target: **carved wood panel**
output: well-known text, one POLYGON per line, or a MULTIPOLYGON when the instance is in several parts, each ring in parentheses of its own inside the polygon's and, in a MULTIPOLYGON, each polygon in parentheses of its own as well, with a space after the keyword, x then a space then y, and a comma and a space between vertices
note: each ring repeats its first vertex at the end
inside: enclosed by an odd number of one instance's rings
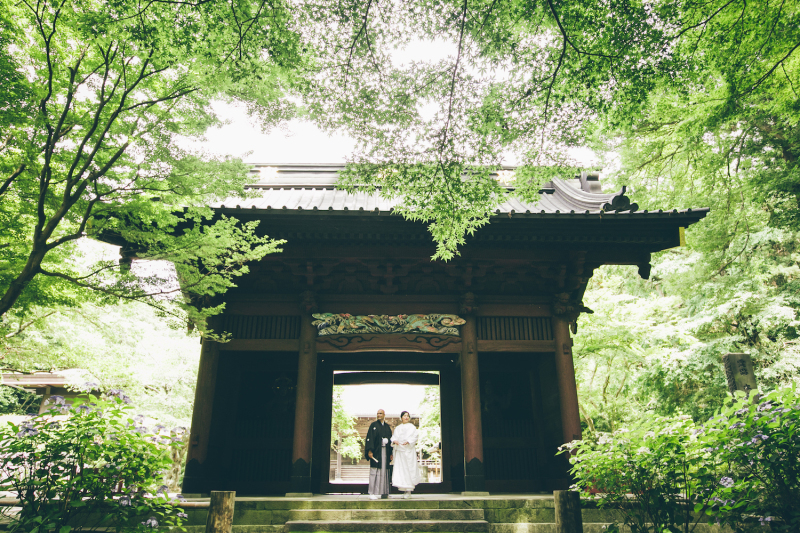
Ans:
POLYGON ((330 259, 301 261, 272 259, 268 257, 251 267, 251 272, 237 281, 238 287, 231 290, 231 294, 288 294, 311 290, 319 295, 338 294, 363 295, 459 295, 466 291, 496 295, 547 294, 564 290, 568 270, 566 265, 555 263, 540 263, 523 260, 483 261, 444 263, 421 259, 390 260, 330 259))

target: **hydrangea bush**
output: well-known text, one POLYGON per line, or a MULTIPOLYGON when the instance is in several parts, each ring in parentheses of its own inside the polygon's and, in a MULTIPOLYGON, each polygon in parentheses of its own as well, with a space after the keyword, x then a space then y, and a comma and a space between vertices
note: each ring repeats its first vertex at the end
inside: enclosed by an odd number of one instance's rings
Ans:
POLYGON ((2 457, 0 472, 0 490, 16 493, 20 501, 19 513, 6 511, 10 531, 22 531, 32 533, 64 533, 109 528, 118 531, 149 531, 163 527, 180 527, 185 516, 167 496, 167 486, 160 485, 164 473, 172 464, 168 451, 171 445, 182 446, 182 438, 165 431, 154 433, 142 426, 143 417, 133 415, 126 396, 119 391, 112 391, 101 398, 88 394, 79 396, 70 406, 59 396, 52 396, 53 404, 46 413, 32 417, 17 425, 12 423, 0 428, 0 453, 2 457))
POLYGON ((676 419, 656 418, 634 430, 621 429, 610 435, 601 435, 599 439, 576 441, 564 447, 561 453, 571 453, 570 460, 573 465, 571 472, 584 496, 595 499, 599 507, 614 512, 619 521, 610 527, 612 531, 618 531, 621 522, 633 533, 663 532, 690 533, 700 521, 689 501, 699 505, 701 510, 713 505, 713 491, 707 490, 718 476, 717 472, 704 464, 704 455, 690 446, 696 429, 690 417, 684 416, 676 419))
POLYGON ((773 529, 798 532, 800 527, 800 398, 795 389, 783 389, 754 401, 741 397, 702 426, 697 443, 708 463, 716 463, 727 471, 715 489, 716 504, 708 513, 732 525, 743 522, 749 516, 758 516, 762 523, 778 520, 773 529))
MULTIPOLYGON (((594 498, 600 508, 611 509, 618 514, 619 522, 629 527, 633 533, 661 532, 690 533, 699 522, 710 521, 738 528, 760 522, 779 531, 800 532, 800 396, 793 388, 774 392, 764 397, 738 397, 702 425, 695 425, 688 416, 673 418, 654 418, 635 430, 620 430, 612 434, 566 444, 561 453, 569 453, 577 488, 588 498, 594 498)), ((611 529, 618 530, 620 525, 614 524, 611 529)))

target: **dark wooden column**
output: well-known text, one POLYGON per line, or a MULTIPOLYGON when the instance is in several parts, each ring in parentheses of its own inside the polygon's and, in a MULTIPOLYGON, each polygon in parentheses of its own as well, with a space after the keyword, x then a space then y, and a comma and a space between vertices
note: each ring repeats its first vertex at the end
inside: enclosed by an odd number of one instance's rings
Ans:
POLYGON ((581 429, 577 390, 572 350, 572 340, 570 336, 569 323, 562 318, 554 316, 552 322, 556 348, 555 358, 556 362, 556 370, 558 379, 562 428, 562 439, 564 443, 574 440, 581 439, 581 429))
MULTIPOLYGON (((183 493, 204 493, 212 490, 208 485, 209 466, 207 460, 213 406, 216 388, 217 373, 220 354, 219 343, 204 339, 202 343, 193 410, 187 459, 182 489, 183 493)), ((219 319, 215 317, 209 320, 209 327, 216 331, 219 319)))
POLYGON ((301 326, 297 384, 291 480, 292 492, 286 496, 306 496, 311 495, 311 468, 317 360, 316 344, 317 330, 312 324, 312 313, 315 309, 314 294, 306 291, 303 295, 301 306, 301 326))
POLYGON ((465 493, 481 493, 485 491, 480 393, 480 389, 477 342, 476 308, 473 294, 466 294, 461 307, 461 316, 467 321, 461 328, 462 345, 461 360, 461 382, 464 436, 465 493))

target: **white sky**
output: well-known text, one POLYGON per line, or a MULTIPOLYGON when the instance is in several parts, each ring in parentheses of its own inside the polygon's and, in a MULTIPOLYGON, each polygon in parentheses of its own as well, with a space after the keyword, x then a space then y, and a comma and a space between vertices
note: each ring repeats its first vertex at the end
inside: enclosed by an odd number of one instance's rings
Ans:
MULTIPOLYGON (((207 150, 215 154, 241 157, 247 163, 344 163, 346 158, 356 147, 353 139, 341 133, 329 135, 309 122, 294 120, 268 134, 262 133, 260 126, 249 119, 244 108, 218 102, 213 107, 228 124, 208 132, 205 143, 199 143, 207 150)), ((456 46, 454 42, 435 41, 415 41, 392 52, 393 63, 399 66, 414 61, 439 61, 455 54, 456 46)), ((598 166, 598 158, 590 149, 579 148, 570 150, 570 154, 585 166, 594 167, 598 166)), ((506 156, 506 164, 518 164, 512 153, 506 156)))
MULTIPOLYGON (((351 137, 341 133, 327 134, 311 123, 303 120, 292 120, 282 128, 277 128, 265 135, 258 125, 248 117, 244 108, 222 103, 215 103, 215 109, 228 123, 220 128, 209 130, 206 135, 206 142, 199 144, 206 150, 218 155, 228 155, 242 158, 247 163, 295 164, 300 163, 344 163, 347 157, 355 149, 355 143, 351 137)), ((587 167, 595 167, 599 163, 596 156, 589 148, 576 148, 570 150, 570 154, 587 167)), ((506 164, 514 165, 519 163, 512 154, 508 154, 506 164)))
POLYGON ((405 409, 413 414, 420 414, 420 405, 424 398, 425 385, 392 384, 367 384, 365 385, 345 385, 342 397, 345 411, 352 414, 375 414, 380 407, 388 414, 398 414, 405 409))

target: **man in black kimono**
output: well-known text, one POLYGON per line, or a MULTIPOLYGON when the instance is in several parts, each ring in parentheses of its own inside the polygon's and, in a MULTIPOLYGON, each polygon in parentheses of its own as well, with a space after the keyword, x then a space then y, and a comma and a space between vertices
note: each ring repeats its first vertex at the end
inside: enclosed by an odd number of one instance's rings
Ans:
POLYGON ((390 440, 392 436, 392 429, 385 421, 385 412, 380 408, 377 412, 377 420, 370 425, 365 440, 365 456, 370 462, 369 493, 370 499, 387 498, 390 490, 389 469, 389 463, 393 458, 390 440))

